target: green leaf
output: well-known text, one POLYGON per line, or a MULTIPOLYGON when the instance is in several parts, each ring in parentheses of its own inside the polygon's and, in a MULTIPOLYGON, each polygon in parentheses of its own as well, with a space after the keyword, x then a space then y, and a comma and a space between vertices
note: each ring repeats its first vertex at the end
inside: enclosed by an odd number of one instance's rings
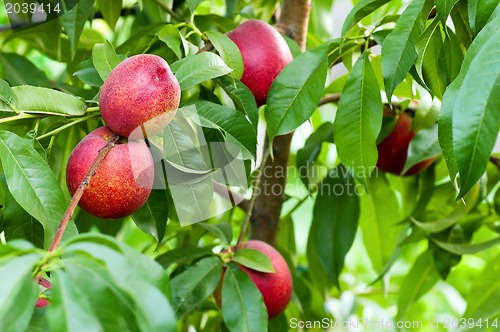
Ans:
POLYGON ((261 252, 256 250, 243 248, 244 249, 238 249, 232 259, 232 261, 254 270, 266 273, 274 273, 275 271, 271 261, 268 256, 267 256, 261 252))
POLYGON ((120 60, 115 52, 114 48, 110 42, 106 40, 106 42, 99 44, 95 44, 92 50, 92 58, 93 64, 102 80, 105 81, 108 76, 113 69, 120 63, 120 60))
POLYGON ((51 290, 51 296, 52 300, 50 305, 47 309, 48 320, 51 331, 58 332, 68 332, 85 330, 86 331, 102 331, 102 327, 94 311, 83 290, 73 283, 67 274, 61 270, 56 270, 51 273, 53 280, 53 287, 51 290))
POLYGON ((231 225, 228 223, 223 223, 211 224, 203 222, 202 223, 198 223, 197 226, 204 228, 206 230, 222 241, 226 244, 230 244, 233 236, 232 229, 231 225))
POLYGON ((78 77, 82 82, 89 85, 93 87, 98 87, 102 86, 103 82, 96 69, 93 64, 92 59, 87 59, 89 60, 82 61, 75 69, 74 75, 78 77))
POLYGON ((455 30, 458 40, 462 43, 464 47, 468 49, 471 44, 473 37, 473 33, 469 24, 468 14, 467 7, 468 1, 464 0, 461 0, 456 3, 451 12, 451 16, 455 30))
POLYGON ((13 93, 11 88, 7 82, 1 79, 0 80, 0 100, 7 104, 11 104, 13 100, 13 93))
POLYGON ((442 23, 445 24, 452 10, 456 0, 435 0, 435 4, 436 8, 437 16, 442 23))
POLYGON ((182 248, 177 248, 170 250, 164 254, 157 257, 156 260, 160 264, 165 268, 167 268, 173 264, 181 265, 204 257, 212 254, 212 247, 184 247, 182 248))
MULTIPOLYGON (((87 108, 87 106, 83 99, 56 90, 32 86, 18 86, 16 87, 12 87, 13 96, 12 105, 14 105, 17 110, 27 113, 50 115, 69 116, 79 116, 84 115, 87 108)), ((0 103, 0 110, 10 110, 10 106, 0 103)))
POLYGON ((442 99, 446 86, 441 75, 441 63, 439 62, 443 49, 442 29, 439 20, 436 18, 426 29, 417 41, 416 48, 418 55, 415 66, 420 78, 425 82, 426 86, 430 89, 431 93, 440 99, 442 99))
POLYGON ((84 26, 92 11, 95 0, 80 0, 75 7, 59 17, 59 21, 64 28, 68 36, 70 42, 71 58, 75 56, 80 37, 83 31, 84 26))
POLYGON ((316 180, 314 179, 309 179, 309 175, 314 174, 313 167, 321 151, 322 145, 325 142, 334 143, 333 126, 332 122, 325 122, 312 133, 307 139, 303 147, 297 151, 296 163, 302 182, 309 188, 310 180, 316 180))
POLYGON ((240 81, 226 75, 227 76, 222 76, 216 79, 216 81, 229 96, 233 101, 237 110, 246 114, 254 126, 254 128, 257 128, 259 116, 258 111, 257 105, 254 97, 251 91, 242 83, 240 81))
POLYGON ((395 190, 391 188, 385 176, 379 173, 373 173, 370 184, 371 190, 370 195, 365 194, 361 196, 361 205, 360 226, 363 236, 363 241, 372 264, 375 271, 380 274, 384 268, 390 261, 391 257, 397 246, 402 227, 399 223, 403 217, 398 199, 395 190))
POLYGON ((210 128, 219 130, 225 135, 226 139, 239 145, 242 150, 243 157, 246 159, 255 158, 256 154, 257 135, 254 126, 247 120, 243 114, 233 109, 220 105, 205 101, 197 101, 190 106, 184 107, 181 111, 192 119, 199 122, 202 127, 210 128))
POLYGON ((378 156, 376 141, 382 127, 383 107, 380 91, 375 73, 370 63, 368 53, 359 57, 351 71, 343 89, 334 123, 334 138, 340 160, 361 183, 367 184, 365 180, 371 173, 375 167, 378 156))
POLYGON ((2 53, 0 56, 0 76, 12 86, 27 85, 33 85, 37 86, 50 87, 51 85, 45 73, 38 68, 30 61, 25 57, 18 54, 10 53, 2 53))
POLYGON ((439 67, 438 67, 440 75, 446 86, 448 86, 458 75, 460 71, 460 68, 464 59, 464 55, 463 50, 460 45, 456 35, 449 27, 446 27, 445 37, 443 47, 439 59, 439 67))
POLYGON ((494 146, 499 129, 500 113, 496 111, 500 108, 500 59, 497 55, 500 44, 500 28, 497 24, 495 31, 482 46, 471 62, 463 76, 459 76, 456 83, 460 88, 457 94, 453 93, 447 97, 457 97, 452 103, 443 103, 443 107, 453 106, 453 121, 452 128, 454 153, 460 175, 459 179, 460 189, 459 198, 464 196, 480 178, 486 169, 489 158, 494 146))
POLYGON ((193 13, 201 2, 205 1, 203 0, 188 0, 186 1, 189 9, 191 13, 193 13))
POLYGON ((425 21, 432 5, 431 0, 415 0, 409 4, 398 20, 394 29, 388 34, 383 43, 382 48, 382 70, 387 98, 390 102, 393 93, 396 88, 404 79, 412 67, 417 57, 415 46, 418 38, 423 30, 425 21))
POLYGON ((65 273, 68 277, 70 282, 78 287, 79 291, 82 291, 90 304, 93 311, 99 320, 104 331, 119 330, 123 331, 136 329, 134 305, 127 296, 125 292, 118 287, 113 280, 110 274, 100 262, 85 255, 80 255, 73 257, 64 259, 64 263, 65 273))
POLYGON ((339 282, 338 278, 343 267, 345 256, 351 247, 355 238, 360 212, 360 207, 358 194, 356 193, 354 180, 345 167, 341 166, 331 170, 325 179, 319 184, 317 197, 315 203, 313 213, 313 219, 310 231, 310 240, 315 246, 319 259, 331 282, 338 286, 339 282))
POLYGON ((217 31, 206 31, 205 33, 226 64, 234 71, 231 73, 235 78, 240 79, 243 73, 243 59, 239 50, 235 43, 225 34, 223 34, 217 31))
POLYGON ((492 16, 492 15, 498 7, 500 2, 499 0, 469 0, 468 5, 468 15, 471 29, 476 34, 478 34, 484 26, 485 26, 492 16))
POLYGON ((470 255, 478 253, 499 244, 500 242, 500 238, 494 238, 494 239, 487 241, 479 243, 472 244, 468 243, 450 243, 441 241, 434 239, 433 240, 439 247, 447 251, 457 255, 470 255))
POLYGON ((404 320, 406 317, 409 310, 421 296, 428 292, 434 285, 439 280, 439 276, 436 270, 432 256, 432 251, 426 251, 418 257, 414 264, 404 279, 400 289, 398 301, 398 311, 397 316, 399 320, 404 320))
POLYGON ((44 230, 40 222, 33 217, 22 208, 15 200, 11 193, 7 190, 4 209, 4 231, 5 239, 8 241, 15 239, 26 239, 35 245, 40 248, 44 248, 44 230))
POLYGON ((153 189, 145 204, 131 216, 135 224, 144 232, 153 236, 159 244, 162 241, 165 234, 168 215, 168 205, 165 190, 153 189))
POLYGON ((38 286, 33 280, 32 273, 34 266, 41 257, 39 254, 27 254, 0 261, 0 273, 1 277, 0 290, 0 330, 4 331, 23 332, 27 329, 39 291, 38 286))
MULTIPOLYGON (((443 99, 438 124, 438 133, 440 145, 447 164, 452 183, 459 172, 455 152, 455 148, 454 127, 453 122, 455 121, 454 116, 455 109, 460 107, 457 103, 463 82, 466 75, 469 71, 471 64, 473 63, 485 44, 498 32, 498 25, 500 19, 496 19, 492 23, 487 25, 475 39, 471 45, 463 61, 459 75, 451 84, 447 89, 443 99)), ((460 1, 455 8, 459 7, 460 1)), ((476 67, 478 63, 476 60, 476 67)))
POLYGON ((122 0, 97 0, 100 10, 104 18, 109 25, 112 30, 114 30, 116 23, 120 17, 121 13, 122 5, 122 0))
POLYGON ((298 127, 310 117, 316 108, 323 92, 326 78, 327 64, 327 55, 328 43, 319 47, 301 54, 297 57, 283 69, 271 85, 267 99, 268 106, 265 110, 265 117, 267 121, 267 131, 268 135, 271 140, 275 137, 292 131, 298 127))
POLYGON ((408 150, 407 161, 406 159, 405 165, 402 171, 402 174, 406 173, 410 168, 418 163, 431 158, 435 157, 441 153, 441 148, 439 144, 438 135, 438 124, 421 130, 417 132, 417 133, 410 143, 408 150))
MULTIPOLYGON (((184 60, 180 66, 175 72, 175 76, 179 82, 182 91, 186 90, 198 84, 211 79, 222 76, 231 72, 232 71, 217 54, 209 52, 204 52, 181 60, 184 60)), ((174 70, 175 66, 171 68, 174 70)))
POLYGON ((224 275, 222 286, 222 312, 224 321, 228 329, 233 332, 266 331, 268 322, 267 311, 261 294, 249 276, 233 263, 229 263, 224 275))
POLYGON ((342 36, 346 36, 351 28, 365 17, 373 13, 377 9, 390 1, 391 0, 360 0, 349 13, 345 19, 342 29, 342 36))
POLYGON ((183 55, 182 48, 183 50, 183 43, 182 36, 177 28, 170 24, 165 26, 156 34, 159 40, 163 42, 174 52, 178 59, 181 59, 183 55))
POLYGON ((466 297, 467 307, 463 317, 474 319, 479 319, 483 320, 497 317, 500 313, 500 307, 497 305, 500 294, 500 257, 497 256, 489 260, 488 264, 484 268, 480 274, 475 278, 466 297))
MULTIPOLYGON (((0 160, 2 164, 9 190, 20 206, 36 219, 40 221, 44 227, 45 248, 49 246, 55 234, 57 228, 66 210, 66 203, 64 195, 54 174, 45 161, 30 143, 13 133, 6 131, 0 131, 0 160)), ((76 235, 77 232, 74 224, 70 223, 65 233, 64 239, 68 239, 76 235)))
POLYGON ((78 237, 68 243, 64 250, 67 256, 83 254, 92 256, 103 263, 111 275, 116 285, 121 289, 126 292, 134 303, 134 307, 138 329, 146 331, 175 331, 175 316, 167 298, 170 294, 168 277, 162 267, 155 261, 112 237, 93 234, 86 234, 78 237))
POLYGON ((193 171, 206 171, 201 174, 205 174, 210 169, 203 158, 202 149, 202 145, 206 142, 200 142, 199 137, 204 134, 197 128, 193 129, 191 124, 178 113, 163 132, 163 146, 170 148, 164 149, 163 154, 166 160, 174 164, 193 171))
POLYGON ((173 278, 171 282, 173 294, 173 307, 178 318, 182 317, 198 306, 208 297, 213 294, 221 279, 223 264, 219 257, 208 257, 202 259, 194 265, 189 267, 184 271, 173 278))

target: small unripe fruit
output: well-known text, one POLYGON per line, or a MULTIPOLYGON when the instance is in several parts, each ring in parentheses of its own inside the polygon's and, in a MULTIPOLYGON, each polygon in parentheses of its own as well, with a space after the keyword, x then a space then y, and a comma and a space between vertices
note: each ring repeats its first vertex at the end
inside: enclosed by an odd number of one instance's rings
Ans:
POLYGON ((144 129, 147 137, 158 133, 165 128, 175 115, 179 105, 181 92, 179 84, 166 61, 157 55, 142 54, 133 56, 123 61, 114 68, 105 81, 100 91, 99 104, 101 115, 109 128, 122 136, 127 137, 135 130, 140 132, 144 129))
MULTIPOLYGON (((111 149, 98 168, 95 174, 91 179, 80 200, 79 206, 90 214, 103 219, 115 219, 127 216, 138 210, 148 199, 154 180, 154 167, 152 155, 144 141, 129 141, 125 143, 118 143, 111 149)), ((71 196, 75 193, 97 155, 100 149, 104 147, 109 139, 114 133, 107 127, 100 127, 89 134, 75 147, 67 163, 66 176, 67 185, 71 196)))
MULTIPOLYGON (((293 290, 293 283, 291 273, 285 260, 277 250, 270 245, 262 241, 256 240, 251 240, 247 242, 240 244, 238 248, 241 249, 245 248, 259 251, 267 256, 270 260, 275 271, 274 273, 266 273, 254 270, 244 266, 238 265, 252 280, 262 295, 268 313, 268 317, 271 319, 281 314, 286 308, 291 298, 293 290)), ((220 284, 214 295, 216 301, 221 308, 221 288, 220 284)))
POLYGON ((431 165, 435 158, 430 158, 418 163, 410 168, 407 172, 401 174, 407 159, 409 145, 416 133, 411 127, 412 119, 407 113, 400 114, 392 131, 378 146, 378 155, 377 167, 386 172, 398 175, 408 176, 416 174, 421 172, 431 165))
POLYGON ((253 94, 259 106, 265 104, 270 86, 281 71, 288 63, 292 61, 292 55, 286 42, 279 32, 267 23, 257 20, 248 20, 229 33, 228 37, 236 44, 240 51, 244 62, 244 70, 240 81, 247 86, 253 94))

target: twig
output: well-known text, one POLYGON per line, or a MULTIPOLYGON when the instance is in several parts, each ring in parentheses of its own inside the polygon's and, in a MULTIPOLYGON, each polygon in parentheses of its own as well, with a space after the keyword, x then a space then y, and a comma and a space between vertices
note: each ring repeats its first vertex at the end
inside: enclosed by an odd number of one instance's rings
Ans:
POLYGON ((98 168, 120 137, 119 135, 115 133, 111 137, 103 148, 100 149, 96 157, 90 167, 89 170, 81 182, 77 190, 74 194, 70 203, 58 227, 56 234, 50 247, 49 252, 54 251, 58 247, 60 243, 66 228, 86 188, 87 188, 92 177, 96 172, 98 168))
POLYGON ((64 125, 51 131, 44 134, 36 137, 37 140, 41 140, 47 137, 49 137, 55 135, 64 130, 76 124, 90 119, 94 117, 98 116, 98 114, 95 114, 84 117, 83 117, 71 122, 64 125))
POLYGON ((251 218, 255 203, 256 199, 258 195, 257 192, 258 192, 257 188, 259 188, 263 172, 261 171, 264 169, 267 160, 269 156, 269 150, 265 150, 265 154, 261 163, 257 177, 253 187, 253 191, 251 200, 250 200, 245 219, 235 247, 238 251, 238 247, 241 242, 243 238, 251 218))
POLYGON ((30 114, 23 113, 10 117, 0 119, 0 124, 18 120, 29 119, 36 118, 39 116, 35 114, 30 114))
POLYGON ((321 106, 330 103, 335 103, 339 102, 341 95, 340 93, 335 93, 337 94, 334 94, 327 96, 323 98, 319 101, 318 106, 321 106))
POLYGON ((210 50, 214 49, 214 45, 211 42, 207 42, 203 47, 198 50, 196 54, 198 54, 203 52, 212 51, 210 50))

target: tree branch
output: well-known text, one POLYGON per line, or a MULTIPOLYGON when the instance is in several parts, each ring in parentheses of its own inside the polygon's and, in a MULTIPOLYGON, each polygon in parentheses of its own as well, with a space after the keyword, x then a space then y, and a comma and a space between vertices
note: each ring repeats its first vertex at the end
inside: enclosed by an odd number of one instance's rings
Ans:
POLYGON ((88 186, 92 177, 96 172, 98 168, 104 159, 114 146, 120 137, 118 134, 114 133, 107 142, 105 146, 99 150, 97 155, 90 167, 89 170, 81 182, 78 188, 74 194, 70 203, 57 229, 56 234, 50 247, 49 252, 55 251, 59 245, 64 234, 66 228, 73 215, 74 211, 80 200, 85 190, 88 186))
MULTIPOLYGON (((258 194, 255 198, 255 202, 251 214, 251 223, 250 238, 264 241, 273 245, 276 241, 281 211, 285 197, 285 188, 286 184, 288 163, 290 152, 290 144, 293 136, 293 132, 288 134, 276 137, 273 142, 273 154, 274 158, 267 158, 263 163, 258 189, 256 188, 258 194)), ((285 0, 280 15, 280 20, 278 28, 296 41, 300 48, 304 51, 306 47, 306 42, 307 30, 311 5, 310 0, 285 0)), ((265 149, 269 148, 269 141, 266 136, 265 149)), ((265 151, 264 154, 270 153, 265 151)))
POLYGON ((334 94, 327 96, 323 98, 319 101, 318 106, 321 106, 330 103, 335 103, 339 102, 341 95, 340 93, 335 93, 337 94, 334 94))

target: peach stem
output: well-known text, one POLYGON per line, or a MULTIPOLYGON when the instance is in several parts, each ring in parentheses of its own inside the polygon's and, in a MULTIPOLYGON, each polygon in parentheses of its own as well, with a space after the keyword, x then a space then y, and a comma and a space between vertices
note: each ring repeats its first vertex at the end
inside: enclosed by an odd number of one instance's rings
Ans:
POLYGON ((92 177, 96 172, 98 168, 104 159, 113 147, 120 137, 119 135, 115 133, 109 139, 104 147, 100 149, 95 159, 91 165, 89 170, 81 182, 78 188, 74 194, 68 207, 57 229, 56 234, 50 247, 48 252, 52 252, 58 247, 60 243, 66 228, 73 215, 74 211, 80 200, 85 190, 88 186, 92 177))

